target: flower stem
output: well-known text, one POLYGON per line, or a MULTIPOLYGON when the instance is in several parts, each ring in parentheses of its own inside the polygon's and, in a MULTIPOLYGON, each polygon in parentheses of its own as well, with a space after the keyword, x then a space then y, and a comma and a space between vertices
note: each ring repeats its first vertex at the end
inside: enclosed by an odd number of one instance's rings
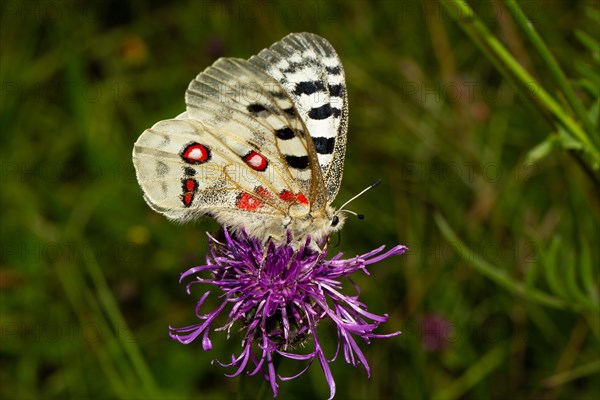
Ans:
POLYGON ((244 391, 245 390, 246 374, 244 373, 239 375, 239 380, 238 389, 236 395, 236 399, 238 400, 242 400, 245 398, 244 391))
POLYGON ((440 231, 447 241, 456 249, 457 253, 483 275, 513 293, 540 304, 558 309, 565 309, 570 306, 576 310, 580 307, 575 304, 568 304, 556 297, 547 294, 536 289, 528 288, 522 283, 514 280, 506 274, 504 269, 501 269, 489 263, 481 257, 475 254, 461 241, 445 219, 441 214, 435 213, 434 219, 440 231))
POLYGON ((524 13, 516 1, 512 0, 505 0, 505 3, 512 16, 531 42, 548 68, 548 70, 555 80, 560 89, 563 93, 570 106, 579 120, 583 125, 587 133, 592 134, 595 130, 582 103, 575 93, 572 87, 569 83, 564 73, 553 55, 549 50, 545 43, 529 19, 524 13))
POLYGON ((531 99, 544 114, 550 117, 552 124, 557 123, 573 136, 578 139, 583 146, 584 151, 589 155, 592 169, 598 170, 600 163, 600 153, 585 131, 581 128, 540 84, 524 69, 495 36, 491 33, 466 2, 462 0, 439 0, 440 4, 447 9, 448 15, 458 23, 478 46, 492 63, 521 90, 531 99))

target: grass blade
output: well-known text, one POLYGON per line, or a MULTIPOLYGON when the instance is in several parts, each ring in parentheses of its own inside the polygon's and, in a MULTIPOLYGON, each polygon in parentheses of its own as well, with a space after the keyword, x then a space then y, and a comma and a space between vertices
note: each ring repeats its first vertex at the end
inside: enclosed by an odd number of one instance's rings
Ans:
POLYGON ((531 42, 544 62, 548 70, 568 102, 573 111, 588 133, 593 137, 594 128, 586 112, 585 108, 576 94, 556 60, 535 28, 533 24, 514 0, 505 0, 505 4, 517 23, 531 42))
POLYGON ((497 268, 475 254, 463 243, 441 215, 442 214, 436 213, 434 219, 442 234, 448 242, 453 244, 460 255, 470 264, 482 274, 500 285, 512 293, 520 295, 528 299, 550 307, 561 309, 566 309, 569 305, 560 299, 537 290, 528 290, 525 285, 512 279, 503 271, 497 268))
POLYGON ((446 8, 448 15, 456 21, 467 33, 496 67, 517 86, 517 88, 531 98, 532 100, 545 115, 549 112, 553 121, 562 126, 573 136, 581 142, 590 158, 590 163, 593 170, 598 170, 600 166, 600 152, 585 132, 538 82, 524 69, 495 36, 491 33, 466 2, 461 0, 439 0, 442 6, 446 8))

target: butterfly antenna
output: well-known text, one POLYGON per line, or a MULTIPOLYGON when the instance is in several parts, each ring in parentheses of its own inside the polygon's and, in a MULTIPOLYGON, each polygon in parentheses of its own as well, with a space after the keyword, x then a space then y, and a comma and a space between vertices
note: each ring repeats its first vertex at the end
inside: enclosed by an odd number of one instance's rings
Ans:
POLYGON ((347 201, 339 208, 338 212, 346 212, 354 215, 359 219, 364 219, 364 215, 348 210, 344 209, 344 207, 362 195, 366 192, 372 189, 381 183, 382 179, 379 179, 365 189, 364 189, 359 193, 351 198, 347 201))
POLYGON ((365 216, 363 214, 359 214, 353 211, 344 209, 341 209, 337 211, 340 212, 345 212, 356 216, 357 218, 363 220, 365 216))

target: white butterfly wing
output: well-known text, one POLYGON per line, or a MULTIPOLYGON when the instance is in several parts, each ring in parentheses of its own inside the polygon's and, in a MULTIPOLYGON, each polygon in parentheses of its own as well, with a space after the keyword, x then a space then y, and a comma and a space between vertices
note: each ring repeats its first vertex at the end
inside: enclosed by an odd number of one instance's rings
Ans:
POLYGON ((186 93, 187 117, 201 121, 205 126, 219 131, 221 140, 229 146, 242 158, 253 150, 266 157, 272 169, 268 178, 279 184, 276 193, 286 189, 302 192, 306 195, 312 194, 314 178, 309 155, 310 144, 304 138, 304 128, 292 102, 278 83, 269 76, 244 60, 224 58, 219 60, 196 77, 190 84, 186 93))
POLYGON ((326 39, 311 33, 295 33, 287 36, 267 49, 262 50, 259 54, 250 58, 249 62, 266 72, 282 85, 294 103, 312 139, 322 171, 327 193, 327 204, 331 203, 336 196, 341 183, 347 136, 348 104, 344 71, 341 61, 332 46, 326 39))
POLYGON ((240 171, 236 169, 238 156, 200 123, 194 120, 174 119, 159 122, 151 128, 144 131, 134 146, 133 158, 138 180, 144 192, 144 196, 150 207, 174 220, 189 220, 220 207, 236 208, 237 196, 242 192, 252 193, 254 185, 263 183, 249 172, 243 179, 247 187, 239 187, 236 182, 240 180, 240 171))

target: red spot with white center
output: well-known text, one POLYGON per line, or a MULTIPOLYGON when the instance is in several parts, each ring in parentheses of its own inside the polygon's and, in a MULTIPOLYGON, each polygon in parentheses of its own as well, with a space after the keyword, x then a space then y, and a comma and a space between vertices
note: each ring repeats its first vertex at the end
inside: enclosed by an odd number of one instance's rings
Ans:
POLYGON ((187 178, 189 179, 182 179, 182 193, 181 198, 184 206, 188 208, 192 204, 194 197, 199 185, 195 179, 187 178))
POLYGON ((209 160, 211 155, 210 150, 205 146, 201 144, 197 143, 191 143, 184 148, 180 155, 185 162, 192 164, 200 164, 205 162, 209 160))
POLYGON ((254 211, 258 209, 258 208, 262 206, 262 201, 255 197, 245 192, 239 195, 236 206, 239 209, 247 211, 254 211))
POLYGON ((249 166, 255 170, 260 171, 264 171, 267 167, 268 163, 265 157, 255 151, 251 151, 250 153, 243 157, 243 159, 247 164, 249 166))
POLYGON ((279 197, 283 200, 287 202, 294 202, 302 204, 307 205, 310 203, 303 193, 299 193, 295 194, 289 191, 285 190, 280 193, 279 197))

